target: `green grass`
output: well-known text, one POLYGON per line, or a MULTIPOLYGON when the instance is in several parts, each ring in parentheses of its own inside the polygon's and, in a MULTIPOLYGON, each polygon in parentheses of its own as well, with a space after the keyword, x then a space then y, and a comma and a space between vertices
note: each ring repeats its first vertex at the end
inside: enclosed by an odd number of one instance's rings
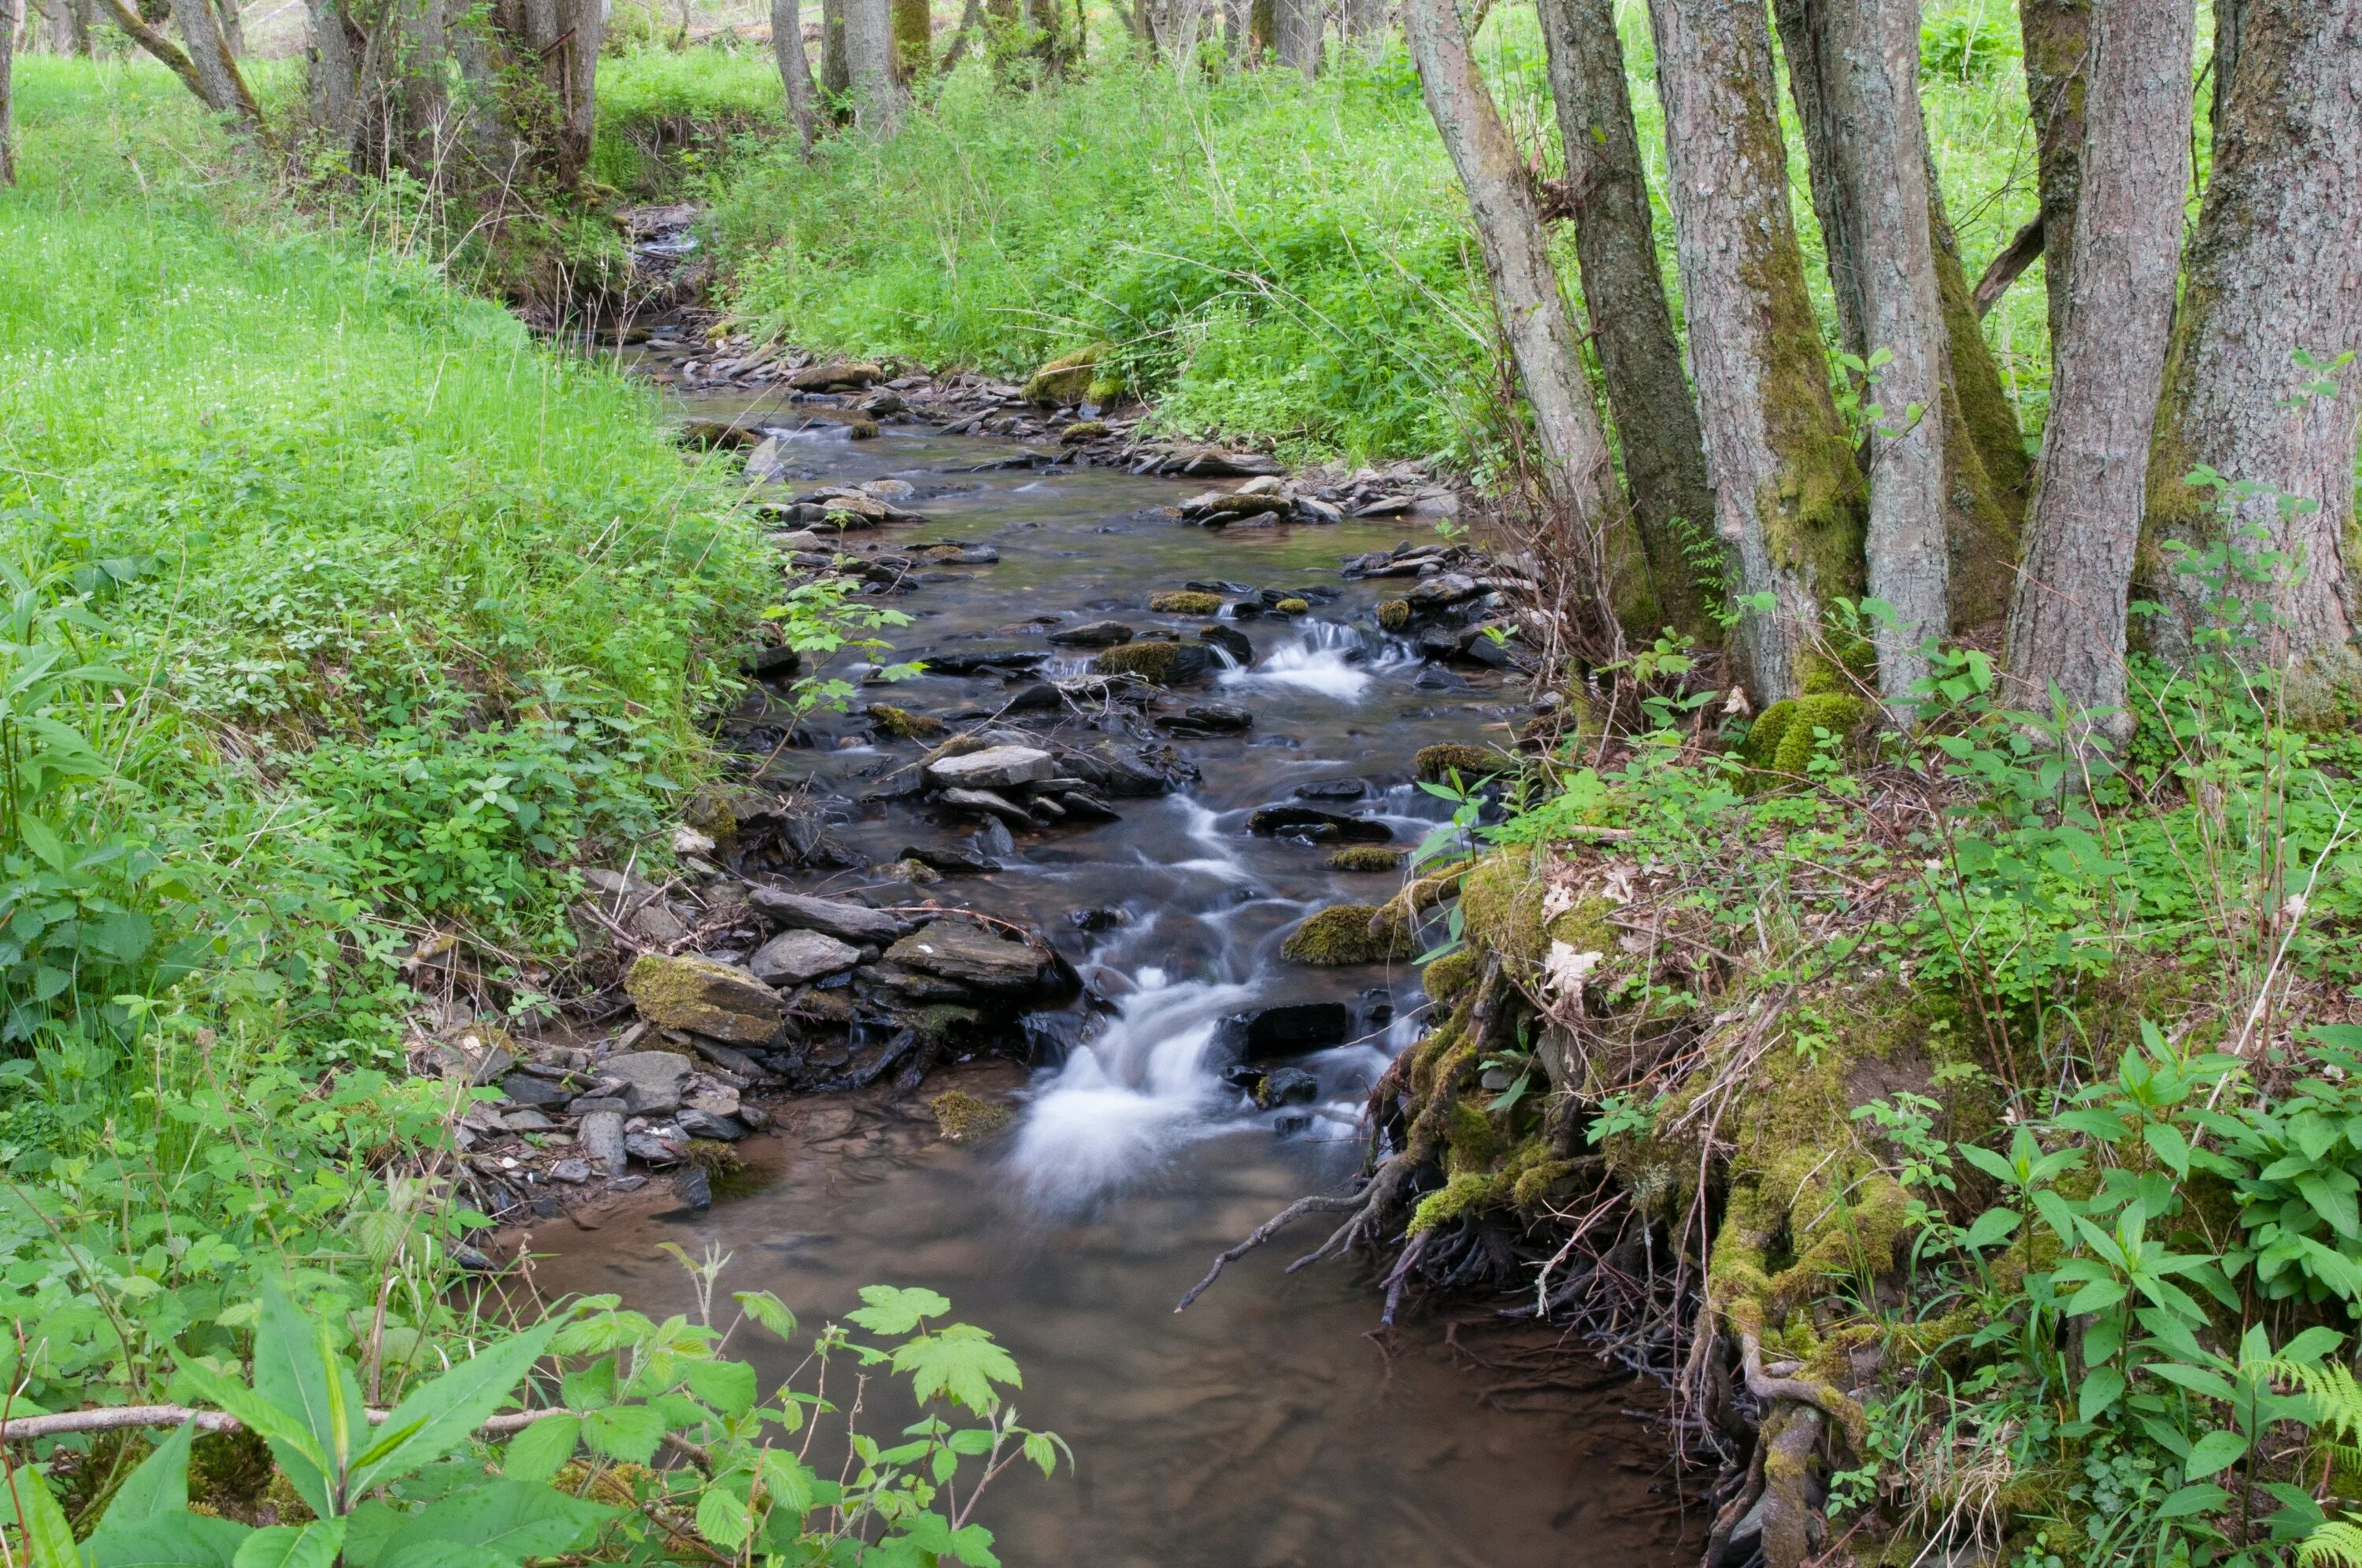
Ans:
MULTIPOLYGON (((1104 341, 1131 387, 1153 398, 1168 427, 1250 434, 1304 455, 1481 457, 1499 371, 1466 207, 1398 41, 1374 59, 1346 57, 1311 85, 1276 70, 1206 80, 1135 63, 1111 25, 1094 28, 1102 53, 1081 80, 998 91, 983 61, 965 68, 891 145, 842 137, 810 161, 775 146, 706 171, 731 304, 754 326, 816 347, 1020 374, 1054 355, 1104 341)), ((1972 268, 1980 267, 2034 211, 2033 161, 2014 13, 2003 0, 1937 0, 1928 8, 1922 89, 1946 198, 1972 268)), ((1540 39, 1531 9, 1496 6, 1478 48, 1510 124, 1551 167, 1558 160, 1540 39)), ((1985 323, 2030 433, 2047 405, 2047 348, 2038 263, 1985 323)), ((1679 307, 1651 41, 1641 0, 1622 0, 1618 15, 1656 201, 1662 266, 1679 307)), ((659 81, 685 106, 689 78, 710 75, 717 98, 763 91, 745 57, 703 52, 622 62, 614 102, 645 105, 659 81)), ((1794 195, 1812 283, 1834 337, 1834 319, 1799 134, 1790 123, 1794 195)))
POLYGON ((686 174, 708 165, 741 137, 777 137, 788 130, 780 78, 767 49, 707 47, 679 52, 661 48, 640 48, 602 61, 599 75, 599 116, 591 166, 595 180, 635 197, 670 195, 686 174))

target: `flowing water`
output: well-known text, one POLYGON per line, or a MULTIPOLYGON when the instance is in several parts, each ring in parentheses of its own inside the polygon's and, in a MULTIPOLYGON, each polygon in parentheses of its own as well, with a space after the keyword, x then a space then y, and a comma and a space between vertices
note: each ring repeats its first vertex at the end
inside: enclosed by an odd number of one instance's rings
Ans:
MULTIPOLYGON (((1147 595, 1191 581, 1344 590, 1308 618, 1240 621, 1254 654, 1218 675, 1216 696, 1253 712, 1245 733, 1176 742, 1200 776, 1184 793, 1117 802, 1122 822, 1021 834, 996 850, 1004 870, 928 890, 1050 932, 1106 1004, 1054 1066, 954 1068, 906 1104, 844 1096, 793 1104, 779 1140, 749 1145, 758 1179, 710 1211, 617 1217, 593 1237, 541 1232, 545 1288, 618 1291, 647 1311, 684 1309, 695 1295, 657 1242, 734 1253, 723 1288, 772 1288, 811 1324, 844 1314, 862 1284, 927 1285, 1006 1343, 1024 1368, 1023 1419, 1059 1430, 1079 1456, 1076 1476, 1010 1484, 983 1510, 1010 1564, 1153 1565, 1407 1563, 1649 1563, 1688 1560, 1698 1532, 1665 1484, 1662 1431, 1618 1414, 1655 1393, 1577 1357, 1540 1373, 1501 1365, 1535 1342, 1414 1322, 1379 1341, 1376 1295, 1347 1264, 1282 1272, 1325 1233, 1317 1218, 1239 1264, 1183 1316, 1172 1305, 1220 1251, 1302 1193, 1343 1190, 1361 1155, 1354 1118, 1373 1078, 1416 1032, 1421 1002, 1410 966, 1313 970, 1278 963, 1278 942, 1305 913, 1336 901, 1382 901, 1395 878, 1330 870, 1326 847, 1247 834, 1250 811, 1322 785, 1321 807, 1381 819, 1408 845, 1449 812, 1408 781, 1412 752, 1435 741, 1499 742, 1522 711, 1500 678, 1478 669, 1440 679, 1373 619, 1403 582, 1342 583, 1340 559, 1425 532, 1410 521, 1203 531, 1162 513, 1198 485, 1094 469, 996 469, 1011 447, 894 428, 859 444, 825 426, 796 438, 798 470, 811 480, 906 480, 929 522, 851 538, 900 547, 943 539, 994 546, 998 565, 936 572, 894 603, 917 619, 890 634, 900 652, 1043 644, 1045 624, 1113 618, 1152 628, 1147 595), (1363 1036, 1300 1062, 1321 1082, 1307 1127, 1259 1110, 1219 1077, 1218 1021, 1260 1005, 1329 999, 1351 1003, 1363 1036), (1016 1086, 1021 1114, 1014 1132, 978 1149, 939 1142, 922 1099, 949 1083, 992 1083, 1016 1086)), ((836 833, 881 864, 911 843, 967 831, 912 802, 854 803, 914 749, 871 745, 858 725, 822 723, 822 745, 784 762, 842 801, 836 833)), ((1004 699, 998 680, 926 676, 873 694, 919 712, 990 711, 1004 699)), ((1081 668, 1088 654, 1061 655, 1046 674, 1081 668)), ((696 409, 725 415, 750 405, 743 397, 696 409)), ((842 873, 819 891, 861 885, 842 873)))

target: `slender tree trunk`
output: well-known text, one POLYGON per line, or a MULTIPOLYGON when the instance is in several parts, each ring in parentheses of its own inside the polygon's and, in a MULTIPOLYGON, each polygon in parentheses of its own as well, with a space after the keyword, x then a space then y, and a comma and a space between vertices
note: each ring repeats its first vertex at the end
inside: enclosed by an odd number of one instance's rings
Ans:
POLYGON ((359 57, 340 0, 306 0, 308 96, 311 125, 333 147, 349 156, 355 143, 359 110, 359 57))
POLYGON ((1650 0, 1691 357, 1710 476, 1716 489, 1716 531, 1732 556, 1741 593, 1772 596, 1770 612, 1750 609, 1741 619, 1736 654, 1743 680, 1759 703, 1795 694, 1798 657, 1818 628, 1827 597, 1860 593, 1863 480, 1830 397, 1828 364, 1813 314, 1789 205, 1786 152, 1780 129, 1769 32, 1760 0, 1650 0))
POLYGON ((1894 624, 1875 633, 1881 690, 1892 715, 1904 723, 1914 712, 1911 687, 1928 673, 1921 644, 1949 630, 1945 388, 1948 347, 1936 271, 1926 138, 1918 95, 1919 0, 1776 0, 1782 40, 1809 154, 1810 178, 1847 348, 1859 359, 1887 357, 1861 397, 1884 410, 1863 435, 1870 489, 1864 547, 1868 592, 1892 608, 1894 624))
POLYGON ((215 0, 218 14, 218 22, 225 46, 233 57, 244 57, 247 52, 243 33, 242 16, 239 0, 215 0))
POLYGON ((770 0, 773 50, 791 118, 804 150, 809 154, 817 136, 816 92, 802 36, 800 0, 770 0))
POLYGON ((190 45, 185 49, 146 21, 127 0, 106 0, 113 18, 127 35, 179 77, 207 107, 217 113, 236 115, 249 130, 261 128, 261 114, 236 63, 224 46, 207 0, 174 0, 171 16, 190 45))
POLYGON ((2021 576, 2009 621, 2008 666, 2025 701, 2047 709, 2050 682, 2084 724, 2121 736, 2131 727, 2124 709, 2126 598, 2145 495, 2151 439, 2170 336, 2190 160, 2194 0, 2093 0, 2080 193, 2066 315, 2055 348, 2051 409, 2042 447, 2021 576))
POLYGON ((965 0, 962 14, 956 26, 955 37, 941 67, 941 73, 947 76, 955 71, 966 55, 975 36, 982 27, 985 14, 983 0, 965 0))
MULTIPOLYGON (((2087 72, 2093 0, 2020 0, 2024 62, 2036 142, 2039 204, 2050 335, 2054 348, 2062 332, 2082 170, 2087 72)), ((2170 9, 2180 0, 2160 0, 2170 9)))
POLYGON ((897 83, 906 87, 911 83, 925 80, 933 73, 931 6, 928 0, 890 0, 890 22, 894 50, 894 76, 897 83))
MULTIPOLYGON (((833 100, 841 100, 850 94, 852 79, 845 48, 845 0, 822 0, 822 21, 821 85, 823 92, 833 100)), ((1002 0, 1012 11, 1014 0, 1002 0)))
POLYGON ((857 124, 881 137, 889 138, 899 129, 904 102, 894 75, 889 0, 844 0, 844 24, 846 59, 857 124))
POLYGON ((1276 0, 1277 46, 1279 63, 1298 71, 1308 79, 1317 76, 1322 62, 1322 39, 1325 0, 1276 0))
POLYGON ((13 108, 13 71, 16 28, 13 0, 0 0, 0 187, 14 186, 17 182, 13 108))
POLYGON ((1548 238, 1523 164, 1469 50, 1454 0, 1406 0, 1406 28, 1429 108, 1467 193, 1495 301, 1534 421, 1553 498, 1572 517, 1578 547, 1591 558, 1574 564, 1580 580, 1607 604, 1606 538, 1622 514, 1612 464, 1549 252, 1548 238))
POLYGON ((2213 39, 2211 124, 2218 137, 2228 115, 2228 98, 2236 72, 2247 17, 2252 7, 2252 0, 2213 0, 2213 39))
POLYGON ((2032 462, 1996 362, 1986 341, 1931 159, 1926 174, 1933 255, 1946 329, 1948 367, 1945 388, 1947 536, 1951 630, 1958 633, 2003 621, 2015 579, 2024 511, 2031 486, 2032 462))
POLYGON ((488 54, 480 63, 494 83, 517 160, 560 189, 577 189, 588 166, 595 129, 597 59, 603 34, 602 0, 491 0, 486 17, 488 54))
POLYGON ((67 30, 65 43, 61 47, 75 55, 88 58, 93 52, 92 30, 94 0, 60 0, 60 13, 64 19, 67 30))
POLYGON ((2204 626, 2203 589, 2160 549, 2169 541, 2202 550, 2224 539, 2231 520, 2264 536, 2237 546, 2283 554, 2302 575, 2278 596, 2278 625, 2265 627, 2257 656, 2275 663, 2294 657, 2308 676, 2351 677, 2362 618, 2362 548, 2353 525, 2358 417, 2362 419, 2362 362, 2331 372, 2301 370, 2290 355, 2301 348, 2324 368, 2346 352, 2362 360, 2362 0, 2245 0, 2234 77, 2214 127, 2213 172, 2188 263, 2149 470, 2140 595, 2168 606, 2153 637, 2158 651, 2180 659, 2191 652, 2191 630, 2204 626), (2181 481, 2201 464, 2231 480, 2269 488, 2223 513, 2205 511, 2202 493, 2181 481), (2279 505, 2279 496, 2300 497, 2309 509, 2279 505))
POLYGON ((1635 635, 1652 635, 1666 624, 1710 639, 1716 630, 1684 548, 1684 527, 1711 531, 1716 512, 1700 430, 1658 260, 1653 216, 1632 113, 1613 0, 1540 0, 1540 16, 1565 164, 1584 299, 1619 444, 1646 575, 1639 595, 1618 599, 1619 611, 1635 635))

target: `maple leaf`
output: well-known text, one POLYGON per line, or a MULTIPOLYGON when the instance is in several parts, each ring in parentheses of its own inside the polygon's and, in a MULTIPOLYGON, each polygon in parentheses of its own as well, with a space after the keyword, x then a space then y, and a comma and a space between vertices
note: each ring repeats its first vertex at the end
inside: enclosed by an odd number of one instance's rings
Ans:
POLYGON ((955 1323, 938 1332, 921 1336, 898 1348, 892 1360, 895 1370, 911 1375, 914 1394, 922 1401, 940 1395, 981 1415, 994 1409, 999 1401, 990 1384, 997 1382, 1021 1387, 1021 1380, 1016 1363, 983 1329, 955 1323))
POLYGON ((893 1336, 911 1331, 923 1319, 942 1317, 951 1309, 949 1299, 926 1288, 900 1288, 884 1286, 864 1286, 859 1293, 867 1306, 846 1314, 852 1321, 876 1333, 893 1336))

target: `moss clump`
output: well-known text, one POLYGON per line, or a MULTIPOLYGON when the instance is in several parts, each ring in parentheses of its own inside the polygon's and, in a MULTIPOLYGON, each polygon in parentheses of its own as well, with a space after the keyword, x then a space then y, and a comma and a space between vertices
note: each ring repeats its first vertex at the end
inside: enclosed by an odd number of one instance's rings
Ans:
POLYGON ((1763 712, 1749 729, 1746 747, 1749 762, 1757 768, 1803 778, 1814 755, 1817 731, 1824 729, 1841 737, 1850 735, 1867 718, 1870 707, 1862 698, 1841 692, 1827 692, 1778 701, 1763 712))
POLYGON ((1383 918, 1379 908, 1363 904, 1342 904, 1325 909, 1306 919, 1281 944, 1282 959, 1318 967, 1374 963, 1407 958, 1414 953, 1409 934, 1399 923, 1383 918))
POLYGON ((704 1171, 711 1176, 730 1176, 744 1170, 745 1162, 732 1143, 712 1140, 690 1140, 683 1148, 681 1161, 684 1165, 704 1171))
POLYGON ((1286 615, 1299 615, 1308 613, 1310 607, 1308 602, 1301 598, 1290 597, 1278 601, 1273 607, 1275 613, 1286 615))
POLYGON ((1390 873, 1399 869, 1403 860, 1402 852, 1383 845, 1352 845, 1337 850, 1329 856, 1327 863, 1333 870, 1361 873, 1390 873))
POLYGON ((1447 743, 1422 747, 1414 755, 1414 777, 1422 782, 1442 782, 1456 771, 1464 782, 1503 771, 1504 762, 1484 747, 1465 744, 1447 743))
POLYGON ((1429 999, 1439 1003, 1450 1000, 1459 995, 1474 978, 1477 971, 1477 957, 1473 948, 1462 947, 1428 965, 1423 972, 1422 984, 1429 999))
POLYGON ((855 441, 877 438, 882 434, 881 426, 877 421, 866 418, 860 418, 847 423, 848 438, 855 441))
POLYGON ((1143 641, 1126 644, 1104 650, 1094 661, 1092 669, 1100 674, 1133 674, 1158 684, 1167 685, 1201 676, 1212 667, 1215 658, 1208 647, 1161 641, 1143 641))
POLYGON ((944 1140, 955 1143, 979 1142, 1012 1123, 1015 1113, 1007 1106, 986 1100, 962 1090, 951 1090, 933 1097, 928 1103, 944 1140))
POLYGON ((1147 606, 1153 613, 1187 615, 1211 616, 1219 613, 1223 604, 1222 597, 1214 593, 1192 591, 1175 591, 1153 595, 1147 606))
POLYGON ((1376 616, 1379 625, 1386 631, 1400 631, 1407 625, 1411 616, 1411 607, 1407 600, 1398 599, 1384 602, 1377 606, 1376 616))
POLYGON ((1051 359, 1043 365, 1023 383, 1022 393, 1029 401, 1046 405, 1079 403, 1088 397, 1098 378, 1098 360, 1107 351, 1107 345, 1101 343, 1051 359))
POLYGON ((1062 444, 1079 444, 1108 435, 1109 427, 1105 421, 1096 420, 1076 421, 1064 428, 1059 436, 1062 444))
POLYGON ((944 734, 946 727, 941 721, 889 704, 878 703, 868 705, 865 712, 878 731, 894 738, 908 739, 928 738, 944 734))

